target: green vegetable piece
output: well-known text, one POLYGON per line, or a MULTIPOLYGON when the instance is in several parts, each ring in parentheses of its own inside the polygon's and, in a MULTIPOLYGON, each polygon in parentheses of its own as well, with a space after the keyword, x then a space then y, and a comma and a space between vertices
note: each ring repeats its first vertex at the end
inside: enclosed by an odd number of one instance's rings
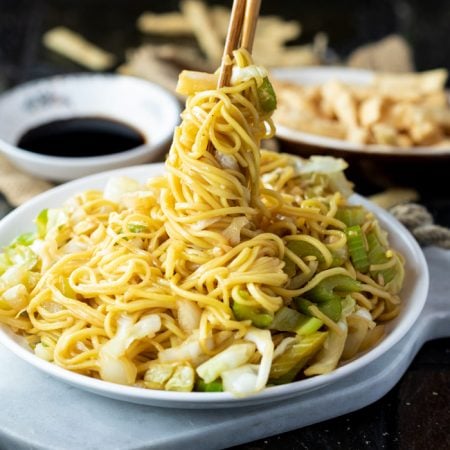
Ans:
POLYGON ((302 258, 308 256, 312 256, 316 257, 320 264, 325 262, 325 261, 323 256, 321 252, 313 245, 308 242, 304 241, 296 240, 292 240, 287 243, 287 248, 297 255, 302 258))
POLYGON ((323 324, 319 319, 312 317, 308 317, 311 315, 308 311, 307 315, 302 314, 292 308, 282 307, 275 315, 270 328, 275 330, 282 331, 294 332, 300 335, 308 335, 317 331, 323 324))
POLYGON ((9 261, 10 266, 22 266, 26 270, 31 270, 37 264, 38 260, 37 256, 29 247, 22 245, 16 245, 5 248, 4 255, 5 261, 9 261))
POLYGON ((355 268, 359 271, 363 273, 367 272, 369 268, 369 264, 368 254, 365 247, 365 244, 361 227, 358 225, 354 225, 353 227, 348 227, 345 231, 347 238, 347 244, 351 260, 355 268))
MULTIPOLYGON (((389 259, 386 255, 387 250, 381 243, 376 235, 376 233, 372 231, 366 235, 367 240, 369 249, 368 254, 368 259, 370 264, 383 264, 389 261, 389 259)), ((371 271, 371 276, 376 277, 380 272, 382 275, 385 283, 389 283, 395 277, 397 269, 395 265, 393 267, 380 271, 371 271)))
MULTIPOLYGON (((319 263, 320 268, 325 262, 323 255, 316 247, 308 242, 299 240, 292 240, 287 243, 286 247, 291 251, 298 257, 303 258, 309 256, 313 256, 317 259, 319 263)), ((285 265, 284 272, 291 278, 295 277, 296 271, 296 266, 294 262, 286 255, 284 259, 285 265)))
POLYGON ((318 306, 320 311, 326 315, 332 320, 337 323, 340 320, 342 312, 342 308, 341 301, 339 298, 335 298, 322 303, 321 302, 318 306))
POLYGON ((221 379, 217 379, 211 382, 207 383, 202 379, 198 378, 195 385, 195 391, 200 392, 223 392, 223 385, 221 379))
POLYGON ((277 106, 277 100, 275 92, 271 83, 267 77, 265 77, 262 84, 257 88, 257 92, 259 99, 260 104, 263 111, 268 113, 275 110, 277 106))
POLYGON ((291 382, 294 381, 300 369, 297 369, 297 367, 293 367, 293 368, 280 377, 269 379, 269 383, 273 385, 277 385, 286 384, 291 382))
POLYGON ((283 269, 283 271, 287 274, 289 278, 293 278, 296 274, 296 265, 286 254, 284 258, 285 265, 283 269))
POLYGON ((298 328, 302 326, 306 317, 302 314, 295 310, 288 307, 284 306, 277 311, 270 326, 271 329, 281 331, 296 332, 298 328))
POLYGON ((232 310, 237 320, 251 320, 253 325, 258 328, 265 328, 269 327, 272 322, 273 318, 270 314, 261 309, 242 304, 237 302, 233 302, 232 310))
POLYGON ((30 246, 35 240, 37 236, 38 235, 34 232, 27 232, 29 233, 24 233, 19 236, 12 242, 11 246, 20 245, 26 246, 30 246))
POLYGON ((148 232, 148 227, 145 225, 137 223, 129 223, 128 226, 128 230, 132 233, 141 233, 148 232))
POLYGON ((298 327, 296 331, 298 335, 305 336, 309 335, 316 332, 317 331, 322 327, 323 323, 322 321, 315 317, 309 317, 305 318, 302 324, 298 327))
POLYGON ((48 219, 48 209, 43 209, 38 215, 35 221, 37 228, 37 233, 39 238, 44 238, 46 234, 48 219))
MULTIPOLYGON (((340 319, 342 314, 342 303, 340 298, 336 297, 334 298, 317 304, 318 309, 324 314, 337 323, 340 319)), ((298 297, 294 299, 294 303, 299 311, 307 315, 311 316, 311 313, 308 308, 314 304, 310 301, 302 297, 298 297)))
POLYGON ((351 227, 357 225, 362 225, 366 219, 367 211, 361 206, 342 206, 344 207, 339 207, 335 215, 335 218, 341 221, 347 225, 347 227, 351 227))
POLYGON ((322 347, 328 333, 326 332, 316 332, 307 336, 297 336, 291 346, 282 354, 273 361, 269 379, 272 384, 279 384, 282 382, 289 382, 293 380, 301 369, 305 366, 309 359, 315 355, 322 347))
POLYGON ((310 311, 309 312, 309 307, 313 305, 313 302, 302 297, 298 297, 294 298, 294 303, 298 311, 308 316, 312 315, 310 311))
POLYGON ((345 275, 335 275, 325 279, 309 291, 306 295, 309 299, 315 302, 320 303, 333 300, 336 298, 340 299, 343 296, 351 292, 359 292, 361 289, 361 283, 345 275))

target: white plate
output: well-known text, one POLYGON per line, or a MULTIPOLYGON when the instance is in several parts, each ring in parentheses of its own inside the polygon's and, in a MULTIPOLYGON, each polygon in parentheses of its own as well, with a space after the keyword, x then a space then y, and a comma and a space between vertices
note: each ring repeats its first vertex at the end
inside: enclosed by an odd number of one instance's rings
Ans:
MULTIPOLYGON (((399 156, 404 157, 423 157, 450 156, 450 147, 411 147, 406 149, 402 148, 369 144, 360 144, 343 140, 330 138, 300 131, 277 123, 276 126, 277 130, 276 135, 281 139, 300 146, 305 146, 336 150, 343 152, 399 156)), ((370 83, 375 75, 374 72, 368 70, 340 67, 310 67, 302 68, 279 68, 271 69, 272 76, 275 80, 286 81, 296 84, 310 86, 322 84, 332 80, 337 80, 347 84, 364 86, 370 83)))
MULTIPOLYGON (((5 326, 0 326, 0 342, 19 357, 37 368, 58 379, 82 389, 111 398, 148 405, 179 408, 207 408, 234 407, 261 404, 298 396, 348 376, 352 376, 359 370, 386 352, 406 334, 418 317, 423 308, 428 290, 429 279, 427 265, 421 249, 407 230, 388 213, 359 196, 355 195, 352 201, 363 205, 375 213, 383 226, 389 233, 390 241, 406 258, 406 273, 405 284, 402 294, 403 307, 399 317, 387 324, 387 336, 374 348, 365 354, 327 374, 284 385, 267 388, 258 394, 243 398, 236 398, 226 393, 182 393, 151 390, 114 384, 74 373, 40 359, 24 344, 23 339, 15 335, 5 326)), ((15 210, 0 222, 0 246, 6 245, 19 234, 33 229, 32 221, 43 208, 60 206, 68 197, 87 189, 102 189, 112 175, 123 175, 134 178, 143 182, 150 177, 160 175, 164 170, 163 164, 148 165, 132 167, 91 176, 65 184, 40 195, 15 210)))

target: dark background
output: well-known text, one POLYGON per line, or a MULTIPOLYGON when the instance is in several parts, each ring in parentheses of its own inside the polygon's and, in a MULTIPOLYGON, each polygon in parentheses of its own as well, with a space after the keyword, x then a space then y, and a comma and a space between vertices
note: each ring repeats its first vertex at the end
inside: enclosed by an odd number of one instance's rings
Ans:
MULTIPOLYGON (((424 449, 450 449, 450 338, 428 343, 421 351, 403 378, 391 392, 373 405, 343 417, 238 447, 245 450, 262 449, 395 449, 405 450, 424 449)), ((126 49, 140 44, 145 39, 135 28, 136 19, 143 10, 166 11, 177 9, 178 0, 153 1, 145 0, 0 0, 0 90, 28 80, 58 73, 81 71, 80 67, 45 50, 41 45, 41 36, 47 29, 60 25, 64 25, 80 33, 100 46, 111 51, 123 59, 126 49)), ((331 1, 320 0, 278 1, 263 0, 262 13, 280 15, 287 19, 300 19, 304 30, 299 43, 310 42, 316 32, 323 31, 329 35, 331 47, 339 58, 344 58, 359 45, 382 38, 394 32, 400 33, 411 44, 417 70, 423 70, 438 67, 450 68, 450 0, 353 0, 331 1)), ((450 190, 441 179, 441 198, 428 197, 427 205, 440 223, 450 225, 450 190)), ((209 2, 228 5, 232 2, 209 2)))
MULTIPOLYGON (((0 0, 0 75, 5 86, 30 79, 67 71, 79 70, 79 67, 50 54, 41 47, 40 40, 43 31, 58 25, 64 25, 77 31, 102 47, 112 51, 123 58, 125 49, 139 44, 143 38, 135 28, 136 19, 143 10, 152 10, 158 12, 178 9, 178 0, 0 0)), ((331 48, 342 58, 359 45, 380 39, 391 33, 400 33, 412 46, 417 70, 423 70, 438 67, 450 67, 450 2, 446 0, 319 0, 284 1, 262 0, 262 14, 276 14, 288 19, 296 19, 302 23, 303 32, 299 42, 310 42, 315 33, 323 30, 329 35, 331 48)), ((231 1, 209 1, 208 3, 229 5, 231 1)))

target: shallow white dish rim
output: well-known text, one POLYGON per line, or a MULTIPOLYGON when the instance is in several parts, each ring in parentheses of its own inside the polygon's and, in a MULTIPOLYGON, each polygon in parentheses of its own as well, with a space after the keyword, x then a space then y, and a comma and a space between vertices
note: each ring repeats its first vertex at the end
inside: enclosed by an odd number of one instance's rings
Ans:
MULTIPOLYGON (((414 157, 450 156, 450 147, 432 147, 420 146, 407 148, 403 148, 370 144, 360 144, 338 139, 331 138, 304 132, 280 124, 276 124, 276 136, 294 143, 302 144, 326 149, 330 149, 353 153, 363 153, 389 156, 414 157)), ((375 74, 373 71, 361 69, 342 67, 292 67, 290 68, 275 68, 271 69, 271 75, 275 80, 284 81, 288 81, 300 85, 304 84, 311 85, 319 84, 331 79, 335 79, 350 84, 356 84, 363 85, 368 84, 375 74)))

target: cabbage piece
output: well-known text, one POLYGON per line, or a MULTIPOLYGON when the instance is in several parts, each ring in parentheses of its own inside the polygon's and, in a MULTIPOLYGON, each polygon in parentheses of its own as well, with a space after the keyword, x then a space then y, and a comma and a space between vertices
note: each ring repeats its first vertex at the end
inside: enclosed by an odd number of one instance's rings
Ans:
POLYGON ((103 197, 108 200, 118 203, 120 202, 123 195, 126 194, 138 191, 143 190, 141 184, 135 180, 124 176, 119 177, 113 177, 109 179, 104 190, 103 197))
POLYGON ((223 372, 233 369, 242 365, 249 361, 249 360, 255 351, 255 344, 248 342, 244 342, 242 343, 234 344, 214 356, 206 361, 197 368, 197 374, 207 383, 214 381, 221 376, 223 372))
POLYGON ((63 226, 69 222, 69 217, 62 209, 56 208, 50 209, 45 209, 40 212, 35 220, 36 225, 37 229, 37 237, 42 239, 46 237, 48 233, 52 230, 59 230, 63 226))
POLYGON ((326 156, 312 156, 307 160, 298 160, 297 165, 297 170, 300 175, 307 174, 314 174, 314 173, 326 175, 329 181, 330 188, 339 192, 346 197, 350 196, 353 192, 352 185, 346 178, 343 172, 348 166, 348 165, 343 159, 326 156))
POLYGON ((160 363, 154 360, 149 366, 145 373, 144 378, 145 386, 151 389, 163 390, 167 381, 170 379, 175 370, 176 364, 174 363, 160 363))
POLYGON ((241 231, 244 227, 248 225, 249 221, 247 218, 242 216, 243 217, 239 217, 233 218, 230 224, 226 229, 222 231, 222 236, 227 239, 230 245, 235 246, 241 242, 241 231))
MULTIPOLYGON (((166 362, 189 361, 192 365, 196 366, 202 363, 207 358, 200 343, 200 339, 197 329, 186 340, 179 345, 165 349, 159 352, 158 356, 158 360, 162 362, 166 362)), ((211 350, 214 344, 213 339, 209 338, 206 341, 206 347, 211 350)))
POLYGON ((178 321, 183 331, 190 333, 199 328, 202 312, 201 308, 194 302, 189 300, 183 299, 177 300, 178 312, 178 321))
POLYGON ((255 79, 258 87, 262 86, 265 80, 268 76, 267 70, 263 67, 252 64, 248 66, 244 67, 233 66, 232 70, 231 83, 229 83, 233 86, 238 85, 251 79, 255 79))
POLYGON ((320 350, 326 339, 328 332, 315 332, 315 333, 302 337, 298 336, 289 342, 284 352, 276 358, 273 361, 270 373, 270 381, 276 384, 280 384, 290 382, 294 379, 297 374, 314 355, 320 350))
POLYGON ((138 322, 134 323, 130 317, 123 315, 118 320, 116 335, 102 346, 99 353, 100 375, 103 380, 121 384, 126 384, 130 385, 134 383, 136 377, 137 371, 136 367, 125 355, 128 348, 134 341, 147 337, 152 337, 161 327, 161 321, 158 315, 153 314, 142 317, 138 322))
POLYGON ((28 291, 24 284, 18 284, 9 288, 2 293, 1 297, 2 301, 6 303, 10 308, 18 312, 26 307, 28 303, 29 297, 28 291))
POLYGON ((27 285, 28 281, 28 271, 25 267, 21 266, 10 266, 0 277, 0 294, 2 294, 9 289, 17 285, 22 284, 27 285))
POLYGON ((234 395, 239 396, 243 396, 258 392, 266 386, 269 377, 274 351, 274 347, 270 331, 251 328, 245 336, 246 340, 254 342, 258 351, 262 356, 259 365, 251 364, 246 364, 240 367, 234 369, 223 371, 222 376, 224 391, 230 392, 234 395))
MULTIPOLYGON (((35 252, 29 247, 24 245, 13 244, 4 249, 4 253, 0 254, 0 275, 2 275, 10 268, 15 266, 17 267, 21 267, 26 270, 32 270, 38 262, 38 258, 35 252)), ((0 280, 0 292, 1 290, 2 283, 0 280)))
POLYGON ((195 371, 190 365, 184 364, 182 365, 177 365, 173 374, 167 382, 165 386, 165 390, 172 391, 186 392, 190 392, 193 390, 195 379, 195 371))
POLYGON ((317 356, 316 361, 304 371, 306 376, 318 375, 330 372, 336 368, 344 349, 348 331, 348 327, 345 318, 337 323, 342 333, 338 333, 331 329, 328 331, 328 335, 322 349, 317 356))
POLYGON ((36 356, 46 361, 52 362, 54 360, 54 356, 53 349, 47 345, 42 342, 37 344, 34 350, 36 356))
POLYGON ((245 396, 255 392, 255 387, 258 370, 258 365, 250 364, 245 364, 245 365, 232 369, 223 372, 222 377, 224 391, 229 392, 238 397, 241 396, 245 396))
POLYGON ((349 329, 342 356, 344 359, 348 359, 354 356, 359 350, 369 330, 372 321, 371 318, 368 321, 367 317, 364 317, 360 314, 355 313, 351 315, 347 318, 348 327, 349 329))

